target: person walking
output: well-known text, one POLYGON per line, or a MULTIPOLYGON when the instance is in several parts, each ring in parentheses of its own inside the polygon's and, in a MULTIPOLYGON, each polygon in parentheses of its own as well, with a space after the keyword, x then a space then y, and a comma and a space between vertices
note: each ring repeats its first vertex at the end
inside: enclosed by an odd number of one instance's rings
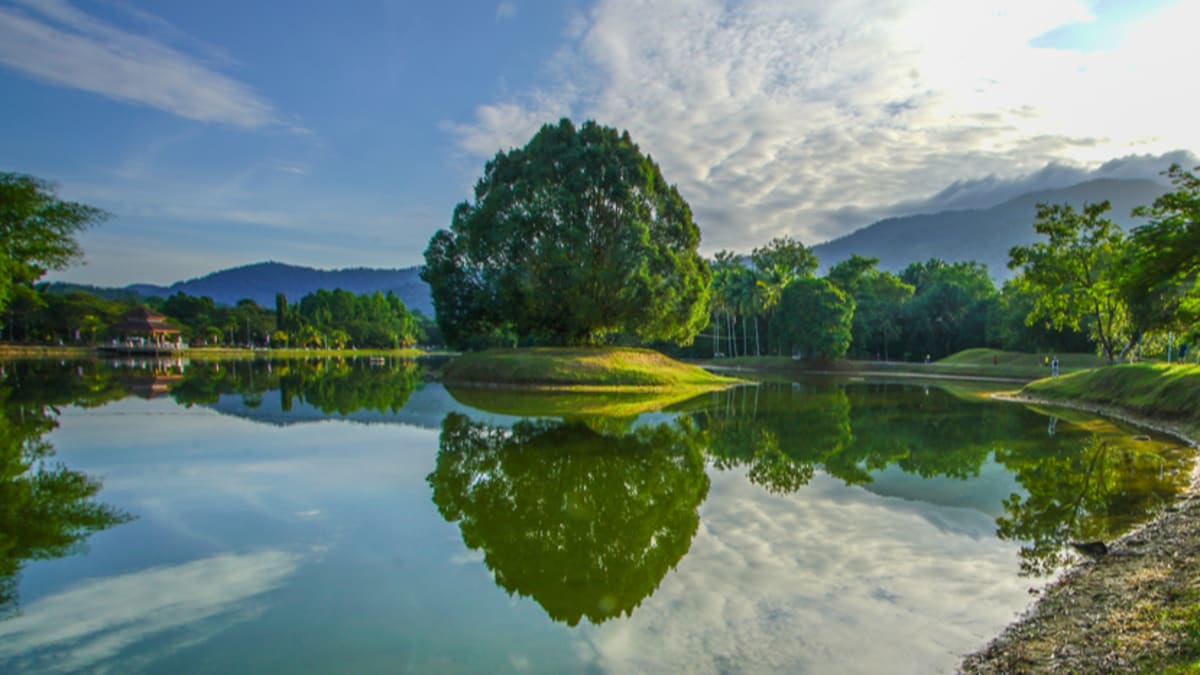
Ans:
POLYGON ((1058 359, 1055 354, 1051 362, 1051 366, 1052 376, 1057 377, 1059 374, 1059 368, 1060 364, 1058 359))

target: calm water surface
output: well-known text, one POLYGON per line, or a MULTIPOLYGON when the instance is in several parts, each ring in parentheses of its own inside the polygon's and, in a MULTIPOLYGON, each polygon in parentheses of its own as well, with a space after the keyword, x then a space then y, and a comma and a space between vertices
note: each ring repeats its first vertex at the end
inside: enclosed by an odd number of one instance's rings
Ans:
POLYGON ((820 380, 768 383, 692 398, 550 396, 454 390, 423 382, 417 364, 360 360, 170 364, 164 367, 47 362, 4 363, 0 381, 0 672, 699 672, 948 672, 1031 602, 1030 591, 1070 560, 1066 540, 1111 538, 1149 517, 1186 484, 1192 456, 1169 439, 1134 440, 1136 431, 1075 413, 988 402, 967 391, 903 383, 820 380))

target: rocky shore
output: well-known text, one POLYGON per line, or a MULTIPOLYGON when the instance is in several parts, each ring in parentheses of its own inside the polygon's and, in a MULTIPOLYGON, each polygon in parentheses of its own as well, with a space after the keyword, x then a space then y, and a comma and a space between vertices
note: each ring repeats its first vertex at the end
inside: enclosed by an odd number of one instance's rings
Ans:
MULTIPOLYGON (((1194 469, 1190 487, 1156 519, 1109 544, 1109 553, 1086 559, 1037 592, 1041 596, 1031 608, 983 649, 966 657, 959 668, 962 673, 1102 673, 1163 672, 1200 658, 1200 480, 1200 474, 1194 469)), ((1197 430, 1156 420, 1141 418, 1111 407, 1038 400, 1006 394, 995 398, 1087 410, 1173 435, 1196 448, 1197 430)))

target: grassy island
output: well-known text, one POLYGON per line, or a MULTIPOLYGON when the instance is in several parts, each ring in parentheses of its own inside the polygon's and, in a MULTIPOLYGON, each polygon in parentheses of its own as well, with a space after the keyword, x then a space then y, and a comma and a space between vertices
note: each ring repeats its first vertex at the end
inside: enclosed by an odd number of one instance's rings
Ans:
POLYGON ((534 348, 486 351, 461 355, 446 365, 442 378, 446 383, 459 384, 551 389, 579 389, 674 388, 709 389, 724 387, 739 383, 737 379, 715 375, 699 367, 681 363, 650 349, 605 347, 601 348, 534 348))

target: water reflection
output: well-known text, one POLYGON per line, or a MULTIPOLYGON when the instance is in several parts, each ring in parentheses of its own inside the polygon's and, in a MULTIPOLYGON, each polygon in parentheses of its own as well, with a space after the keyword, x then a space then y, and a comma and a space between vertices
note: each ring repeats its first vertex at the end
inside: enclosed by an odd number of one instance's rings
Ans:
POLYGON ((687 420, 606 432, 579 421, 523 420, 509 428, 478 422, 452 412, 443 422, 436 467, 427 479, 439 512, 447 521, 459 523, 465 545, 481 552, 497 583, 509 593, 534 598, 554 620, 574 626, 585 616, 594 625, 622 614, 628 615, 651 593, 688 550, 699 523, 698 509, 709 488, 698 430, 687 420))
POLYGON ((170 395, 183 405, 216 404, 223 395, 239 395, 248 408, 261 406, 264 394, 271 391, 279 391, 281 411, 288 412, 297 404, 307 404, 325 413, 346 415, 361 410, 395 413, 402 409, 421 381, 419 368, 412 361, 395 359, 379 362, 368 359, 286 359, 288 360, 193 363, 180 380, 171 386, 170 395))
MULTIPOLYGON (((1059 426, 1055 416, 1050 416, 1050 435, 1040 413, 1021 406, 991 404, 958 397, 948 391, 899 385, 819 386, 766 385, 717 393, 707 410, 696 414, 697 423, 708 435, 708 448, 718 467, 746 466, 748 478, 774 493, 797 490, 807 483, 818 469, 847 483, 871 488, 880 474, 891 468, 925 479, 926 489, 948 480, 961 483, 960 494, 974 489, 985 465, 999 463, 1020 489, 1001 496, 996 536, 1024 543, 1020 553, 1023 574, 1049 574, 1071 559, 1064 549, 1069 540, 1111 539, 1170 503, 1188 481, 1191 453, 1170 443, 1134 441, 1129 432, 1108 423, 1078 415, 1070 427, 1059 426)), ((906 497, 927 500, 933 495, 909 492, 906 497)))
POLYGON ((40 362, 5 363, 0 371, 0 617, 7 617, 17 610, 20 572, 27 561, 52 559, 76 552, 90 535, 131 519, 129 515, 95 499, 101 488, 101 482, 56 460, 53 446, 43 437, 58 426, 58 405, 94 406, 126 396, 126 390, 112 383, 106 372, 95 367, 68 369, 59 364, 40 362))

